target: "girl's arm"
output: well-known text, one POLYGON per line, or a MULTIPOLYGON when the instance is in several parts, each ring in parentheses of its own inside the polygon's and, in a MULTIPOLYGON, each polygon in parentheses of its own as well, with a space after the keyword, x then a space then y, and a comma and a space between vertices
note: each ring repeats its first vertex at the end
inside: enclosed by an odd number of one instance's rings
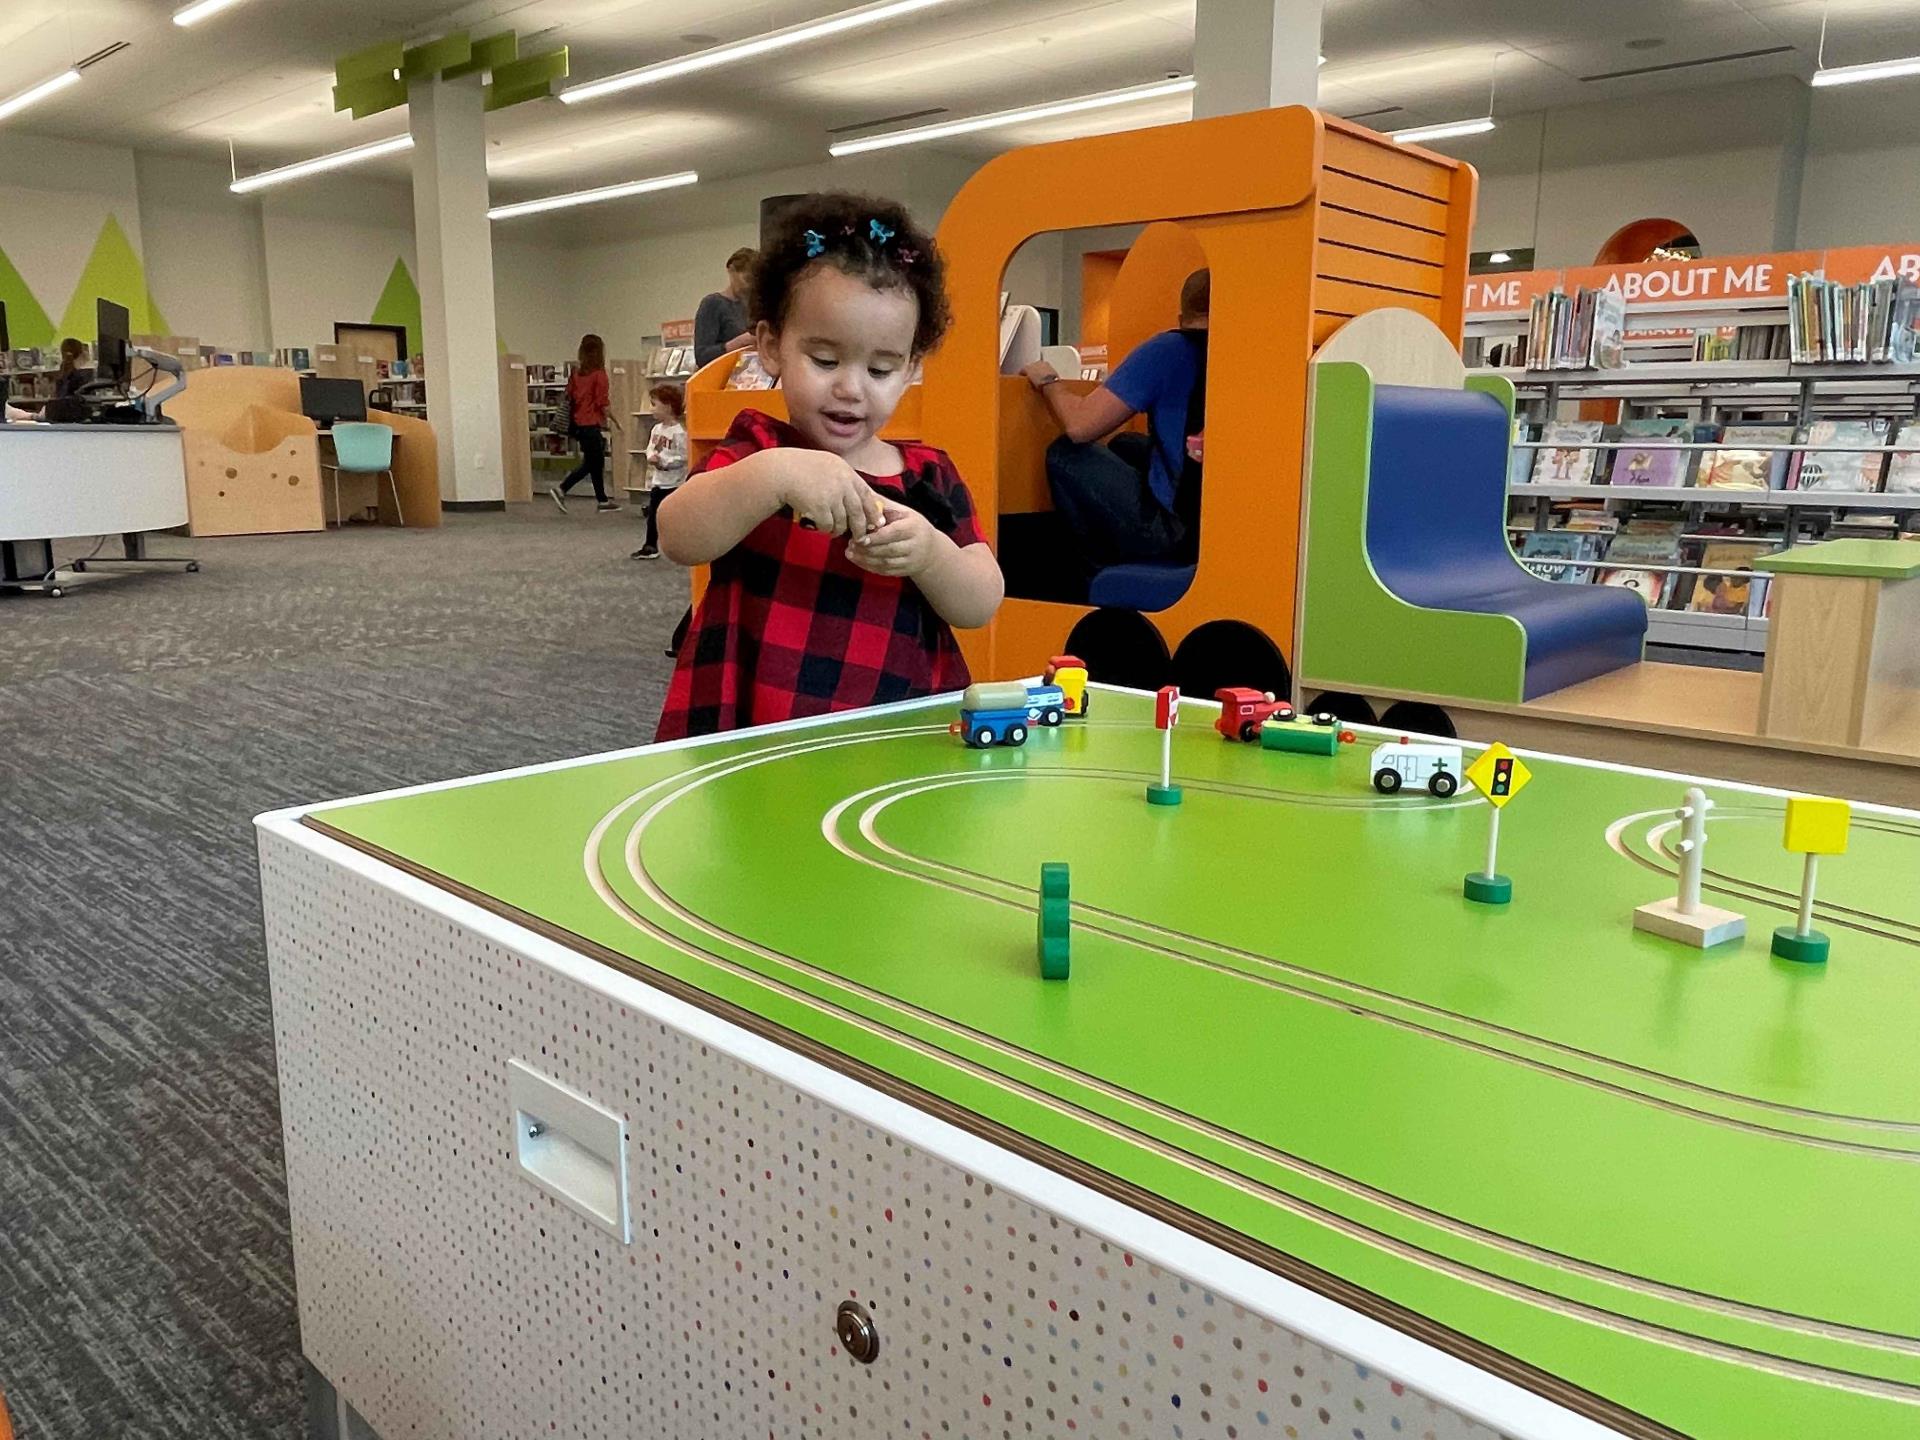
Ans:
POLYGON ((757 452, 688 480, 663 501, 658 512, 661 551, 671 560, 687 566, 707 564, 727 553, 760 523, 783 508, 827 535, 848 534, 858 539, 880 524, 881 500, 847 462, 827 452, 795 448, 774 448, 757 452))
POLYGON ((1004 597, 1004 578, 990 547, 985 542, 957 547, 949 537, 935 533, 939 542, 931 565, 914 580, 936 612, 951 626, 964 629, 976 628, 988 624, 1004 597))
POLYGON ((889 500, 884 506, 886 523, 862 541, 849 543, 846 556, 856 566, 871 573, 911 579, 945 622, 959 628, 976 628, 989 622, 1004 596, 1004 579, 989 545, 977 540, 961 545, 917 512, 889 500))

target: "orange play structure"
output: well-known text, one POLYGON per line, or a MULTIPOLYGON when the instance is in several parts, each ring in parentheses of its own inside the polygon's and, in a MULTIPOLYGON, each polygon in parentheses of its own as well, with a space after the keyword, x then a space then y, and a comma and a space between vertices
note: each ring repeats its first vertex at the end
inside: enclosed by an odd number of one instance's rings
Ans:
MULTIPOLYGON (((955 325, 885 433, 919 438, 948 450, 971 488, 985 534, 997 543, 1004 520, 1049 509, 1043 452, 1060 431, 1025 379, 999 374, 999 296, 1007 261, 1033 236, 1081 228, 1144 225, 1116 272, 1105 259, 1092 268, 1113 366, 1138 342, 1173 325, 1181 280, 1203 264, 1212 271, 1205 456, 1197 568, 1183 595, 1149 616, 1011 596, 988 627, 959 636, 976 676, 1036 674, 1063 647, 1086 657, 1096 678, 1124 663, 1130 683, 1147 681, 1155 664, 1190 692, 1211 693, 1215 683, 1253 683, 1293 656, 1309 363, 1316 348, 1353 315, 1388 306, 1416 311, 1456 337, 1461 327, 1476 177, 1470 167, 1302 107, 1289 107, 1026 148, 991 160, 962 189, 939 224, 938 241, 948 260, 955 325)), ((718 441, 740 408, 785 415, 779 393, 724 390, 734 357, 722 357, 689 382, 689 432, 696 458, 718 441)))

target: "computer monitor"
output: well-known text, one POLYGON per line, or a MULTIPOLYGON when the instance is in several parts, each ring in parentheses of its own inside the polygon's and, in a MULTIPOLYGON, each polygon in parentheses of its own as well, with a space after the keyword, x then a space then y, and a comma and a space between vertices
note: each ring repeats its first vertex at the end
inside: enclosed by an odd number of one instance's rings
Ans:
POLYGON ((95 349, 94 382, 123 390, 129 381, 130 359, 130 316, 127 309, 102 298, 96 301, 97 339, 95 349))
POLYGON ((367 399, 365 387, 359 379, 304 376, 300 379, 301 410, 303 414, 314 420, 320 428, 327 429, 340 422, 358 422, 367 420, 367 399))

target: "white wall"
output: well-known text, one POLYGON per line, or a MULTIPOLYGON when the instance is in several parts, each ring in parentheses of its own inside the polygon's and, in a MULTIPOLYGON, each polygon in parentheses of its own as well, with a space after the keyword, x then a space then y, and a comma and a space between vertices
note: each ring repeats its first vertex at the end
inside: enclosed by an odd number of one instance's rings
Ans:
MULTIPOLYGON (((0 147, 0 247, 58 331, 64 333, 63 316, 73 301, 97 238, 109 216, 116 220, 137 256, 141 247, 141 223, 132 153, 127 150, 71 141, 34 138, 27 142, 11 135, 0 147)), ((79 338, 92 341, 91 297, 82 297, 87 318, 79 338)), ((16 336, 15 344, 31 343, 16 336)))
POLYGON ((230 174, 225 166, 171 156, 134 154, 145 263, 150 294, 174 334, 230 349, 273 349, 262 219, 259 203, 229 193, 230 174))
MULTIPOLYGON (((666 194, 609 211, 605 218, 573 222, 598 227, 588 235, 621 226, 621 238, 584 242, 575 254, 573 313, 581 327, 599 329, 613 353, 636 354, 644 336, 658 333, 662 321, 692 317, 701 297, 725 284, 724 261, 734 249, 758 244, 759 204, 763 197, 832 188, 883 195, 904 203, 922 226, 933 227, 976 166, 970 159, 933 151, 905 150, 703 184, 691 195, 666 194), (685 226, 658 231, 677 211, 685 226)), ((1010 270, 1010 288, 1017 286, 1022 300, 1043 305, 1059 305, 1059 252, 1055 241, 1022 254, 1010 270)))
POLYGON ((368 322, 397 260, 403 260, 418 283, 418 264, 414 245, 411 189, 406 184, 330 175, 261 192, 271 331, 275 347, 332 343, 334 322, 368 322))
POLYGON ((1920 191, 1909 180, 1920 166, 1920 117, 1909 88, 1898 84, 1812 90, 1794 78, 1777 77, 1693 91, 1502 117, 1495 133, 1456 142, 1450 152, 1476 166, 1482 180, 1474 249, 1534 247, 1540 268, 1592 264, 1602 244, 1620 226, 1643 217, 1673 218, 1691 227, 1709 254, 1734 254, 1920 239, 1920 191))

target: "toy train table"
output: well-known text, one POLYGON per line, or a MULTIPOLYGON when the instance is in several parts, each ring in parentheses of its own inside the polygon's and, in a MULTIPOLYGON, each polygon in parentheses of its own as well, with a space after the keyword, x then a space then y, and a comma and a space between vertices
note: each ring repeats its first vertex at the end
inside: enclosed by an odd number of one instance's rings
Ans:
POLYGON ((1110 1437, 1911 1437, 1920 1433, 1920 814, 1857 808, 1848 851, 1822 868, 1816 921, 1833 943, 1824 966, 1772 958, 1767 935, 1794 917, 1799 858, 1781 849, 1781 794, 1529 753, 1532 784, 1502 812, 1510 905, 1473 905, 1460 892, 1488 834, 1478 794, 1377 793, 1367 767, 1380 732, 1309 754, 1226 740, 1190 697, 1171 746, 1181 806, 1144 803, 1161 758, 1151 695, 1102 690, 1087 717, 982 750, 950 732, 954 698, 581 760, 262 817, 259 830, 303 1344, 313 1364, 379 1435, 1110 1437), (1746 938, 1701 951, 1632 927, 1634 908, 1673 892, 1680 797, 1691 782, 1711 795, 1705 898, 1748 917, 1746 938), (1044 979, 1034 959, 1040 867, 1071 870, 1071 977, 1044 979))

